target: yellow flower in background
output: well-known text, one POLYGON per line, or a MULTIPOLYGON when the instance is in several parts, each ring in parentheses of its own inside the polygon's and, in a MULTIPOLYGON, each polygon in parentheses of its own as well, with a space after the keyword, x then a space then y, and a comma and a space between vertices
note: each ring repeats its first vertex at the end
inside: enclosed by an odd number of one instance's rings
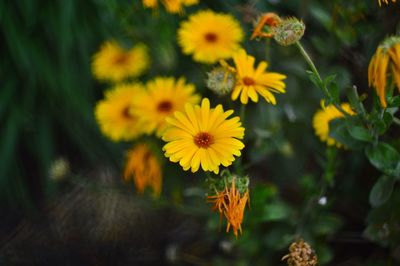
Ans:
MULTIPOLYGON (((333 138, 329 137, 329 123, 334 120, 343 118, 344 116, 336 107, 332 105, 325 106, 327 107, 322 106, 322 109, 318 110, 314 115, 313 120, 313 125, 315 132, 315 134, 319 137, 322 142, 326 142, 330 146, 336 145, 338 147, 342 146, 342 144, 338 142, 333 138)), ((341 106, 345 112, 346 112, 350 115, 355 115, 355 112, 353 111, 348 103, 342 103, 341 106)))
POLYGON ((147 187, 151 188, 154 196, 159 197, 161 193, 162 185, 162 172, 160 164, 158 160, 151 150, 149 146, 143 143, 135 146, 127 153, 127 157, 123 176, 125 181, 133 180, 138 193, 143 194, 147 187))
POLYGON ((213 211, 218 211, 220 215, 220 220, 223 214, 227 220, 227 225, 226 232, 230 232, 229 231, 231 227, 236 238, 238 236, 238 232, 242 233, 242 229, 241 225, 243 221, 245 207, 249 202, 249 192, 247 188, 242 194, 236 186, 236 178, 233 178, 231 182, 231 186, 226 185, 223 191, 216 191, 216 195, 208 196, 207 198, 208 202, 213 203, 213 211))
POLYGON ((398 90, 400 91, 400 36, 393 36, 384 40, 378 47, 370 62, 368 69, 368 75, 369 85, 374 87, 380 100, 382 107, 387 107, 386 94, 387 87, 388 81, 388 77, 392 77, 392 82, 396 85, 398 90))
POLYGON ((105 135, 114 141, 126 140, 131 140, 133 139, 142 133, 142 128, 139 124, 139 119, 131 111, 133 98, 142 92, 143 86, 139 84, 120 84, 114 88, 105 92, 105 99, 99 101, 96 106, 95 113, 96 118, 102 132, 105 135))
POLYGON ((92 65, 92 71, 95 77, 100 80, 104 80, 114 82, 119 82, 124 80, 124 79, 137 77, 143 73, 149 66, 149 61, 148 48, 143 44, 138 44, 128 50, 127 50, 122 47, 115 41, 108 41, 103 44, 98 52, 94 55, 92 65))
POLYGON ((272 93, 285 93, 286 84, 282 81, 287 77, 285 75, 274 72, 267 72, 268 63, 264 61, 261 61, 256 68, 254 67, 255 59, 254 57, 247 54, 245 50, 242 49, 233 55, 233 60, 235 65, 236 79, 236 83, 231 95, 232 100, 238 99, 240 94, 240 100, 242 104, 247 104, 249 98, 254 102, 258 102, 259 98, 258 94, 260 94, 266 101, 275 105, 276 101, 275 97, 272 93))
MULTIPOLYGON (((176 14, 177 13, 182 13, 183 11, 183 7, 185 6, 189 6, 197 4, 200 1, 196 0, 161 0, 161 2, 164 6, 167 11, 167 12, 176 14)), ((149 8, 153 8, 153 9, 158 7, 158 1, 156 0, 143 0, 143 3, 144 7, 149 8)))
POLYGON ((195 61, 203 63, 214 63, 221 59, 226 59, 232 57, 233 53, 238 49, 243 38, 243 33, 239 22, 231 15, 220 13, 216 13, 210 10, 200 11, 190 16, 188 21, 182 22, 178 31, 178 42, 185 54, 192 54, 195 61))
MULTIPOLYGON (((381 6, 382 2, 386 4, 389 4, 388 2, 390 1, 388 0, 378 0, 379 6, 381 6)), ((396 0, 391 0, 391 2, 396 2, 396 0)))
POLYGON ((198 105, 186 104, 184 112, 175 112, 174 117, 170 117, 166 120, 170 125, 161 138, 168 143, 163 148, 167 157, 173 162, 179 162, 184 170, 191 169, 192 172, 196 172, 201 167, 205 171, 212 171, 218 174, 220 165, 229 166, 235 160, 234 156, 240 156, 244 145, 239 139, 243 139, 244 135, 244 129, 241 125, 239 116, 227 119, 233 112, 233 109, 225 112, 220 104, 215 108, 210 108, 210 103, 206 97, 202 102, 201 106, 198 105))
POLYGON ((195 93, 195 86, 192 84, 186 83, 184 78, 177 79, 170 77, 156 77, 154 80, 147 82, 146 86, 147 90, 135 97, 133 111, 135 115, 141 119, 144 131, 148 133, 156 132, 157 136, 161 136, 167 125, 165 118, 171 115, 176 111, 183 111, 186 103, 197 104, 200 100, 200 96, 195 93))

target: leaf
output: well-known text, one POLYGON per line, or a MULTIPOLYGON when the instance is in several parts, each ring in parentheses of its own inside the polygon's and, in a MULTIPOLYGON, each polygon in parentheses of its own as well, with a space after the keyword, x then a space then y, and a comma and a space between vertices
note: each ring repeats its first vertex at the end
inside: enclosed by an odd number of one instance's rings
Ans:
POLYGON ((346 121, 343 119, 335 119, 329 123, 329 136, 333 138, 348 148, 358 150, 356 149, 361 149, 364 145, 363 143, 351 136, 348 130, 346 125, 346 121))
POLYGON ((395 182, 395 178, 384 175, 377 180, 377 181, 374 185, 370 193, 369 197, 369 201, 372 206, 375 207, 379 206, 385 203, 390 197, 392 193, 394 186, 395 182))
POLYGON ((261 221, 274 221, 286 219, 290 215, 291 211, 291 210, 288 205, 287 205, 282 202, 275 202, 277 203, 272 203, 264 205, 263 215, 262 213, 261 221))
POLYGON ((373 139, 372 135, 370 133, 367 128, 364 127, 364 125, 355 119, 347 119, 346 122, 348 123, 346 123, 349 134, 354 138, 361 141, 371 142, 373 139))
POLYGON ((393 147, 386 143, 381 142, 376 145, 371 145, 366 148, 365 152, 367 157, 372 165, 381 171, 388 175, 393 176, 397 178, 400 176, 400 154, 393 147))

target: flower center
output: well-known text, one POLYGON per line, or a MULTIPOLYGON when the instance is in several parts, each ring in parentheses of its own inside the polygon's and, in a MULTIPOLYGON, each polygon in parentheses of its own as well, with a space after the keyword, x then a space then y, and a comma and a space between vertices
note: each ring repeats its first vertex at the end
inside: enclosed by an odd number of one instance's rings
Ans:
POLYGON ((210 134, 206 132, 199 132, 194 138, 194 143, 200 148, 207 148, 214 143, 214 137, 210 134))
POLYGON ((127 106, 122 110, 122 116, 127 119, 132 119, 133 117, 130 112, 130 108, 131 107, 127 106))
POLYGON ((206 41, 210 43, 215 43, 217 41, 218 37, 215 33, 208 33, 204 36, 206 41))
POLYGON ((244 85, 248 86, 255 85, 255 82, 253 78, 248 77, 244 77, 242 80, 244 84, 244 85))
POLYGON ((117 65, 123 65, 127 63, 129 59, 129 55, 125 53, 121 53, 119 54, 115 57, 114 62, 117 65))
POLYGON ((171 102, 167 100, 163 100, 165 101, 162 101, 158 104, 157 109, 160 112, 164 113, 168 113, 172 110, 173 106, 171 102))

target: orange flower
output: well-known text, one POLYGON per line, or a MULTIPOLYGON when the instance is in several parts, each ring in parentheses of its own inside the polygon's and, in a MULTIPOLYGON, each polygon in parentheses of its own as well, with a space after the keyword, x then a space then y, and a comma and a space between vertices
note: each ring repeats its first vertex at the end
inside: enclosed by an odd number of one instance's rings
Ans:
POLYGON ((272 27, 276 26, 280 21, 280 17, 277 14, 270 12, 266 13, 264 13, 259 19, 250 39, 252 40, 253 39, 259 37, 272 38, 273 34, 269 32, 266 33, 262 31, 266 25, 272 27))

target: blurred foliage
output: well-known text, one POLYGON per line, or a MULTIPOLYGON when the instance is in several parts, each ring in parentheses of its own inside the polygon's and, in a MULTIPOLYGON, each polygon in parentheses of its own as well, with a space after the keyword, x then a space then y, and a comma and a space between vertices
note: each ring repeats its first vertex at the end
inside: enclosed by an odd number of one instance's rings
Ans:
MULTIPOLYGON (((1 53, 0 75, 3 79, 0 99, 0 211, 13 214, 5 218, 5 231, 22 216, 58 196, 68 184, 49 179, 49 168, 60 156, 69 160, 72 173, 77 178, 110 168, 120 172, 124 161, 124 152, 132 143, 115 144, 102 137, 93 117, 93 106, 110 84, 95 83, 90 72, 91 57, 105 39, 115 39, 128 46, 141 41, 149 46, 152 60, 151 69, 140 81, 145 81, 156 75, 184 76, 196 85, 202 96, 213 96, 205 87, 204 79, 211 67, 192 62, 190 57, 183 55, 176 43, 176 30, 180 21, 196 10, 208 8, 233 14, 240 20, 248 38, 253 27, 252 22, 262 12, 272 11, 285 16, 296 16, 303 19, 307 29, 302 44, 316 62, 324 83, 332 93, 335 101, 348 99, 359 115, 350 119, 333 121, 331 135, 341 141, 348 149, 327 148, 315 137, 311 124, 312 116, 324 96, 305 72, 308 67, 295 46, 281 47, 272 41, 244 41, 244 47, 259 60, 269 60, 272 70, 287 74, 287 93, 278 96, 278 106, 248 104, 245 115, 246 148, 241 159, 244 173, 250 176, 250 210, 246 212, 242 236, 237 240, 225 234, 216 214, 209 211, 204 199, 205 191, 204 174, 189 174, 163 159, 165 176, 163 194, 159 202, 148 201, 143 206, 150 209, 168 206, 185 219, 195 218, 205 222, 193 242, 183 246, 190 255, 177 258, 178 264, 210 262, 214 265, 267 265, 281 265, 280 260, 293 240, 300 235, 315 248, 321 266, 330 263, 349 265, 393 265, 400 263, 399 188, 396 182, 400 176, 399 129, 393 127, 400 97, 392 97, 385 112, 380 112, 372 90, 368 88, 367 69, 370 57, 385 36, 395 34, 398 27, 399 4, 379 8, 376 1, 315 0, 225 1, 204 0, 198 5, 186 9, 181 16, 168 14, 161 8, 155 11, 144 9, 140 0, 39 1, 0 1, 1 53)), ((220 102, 239 113, 241 107, 222 98, 214 98, 215 102, 220 102)), ((163 257, 165 246, 175 243, 171 236, 169 242, 160 248, 163 257)), ((161 148, 161 140, 153 144, 161 148)))

